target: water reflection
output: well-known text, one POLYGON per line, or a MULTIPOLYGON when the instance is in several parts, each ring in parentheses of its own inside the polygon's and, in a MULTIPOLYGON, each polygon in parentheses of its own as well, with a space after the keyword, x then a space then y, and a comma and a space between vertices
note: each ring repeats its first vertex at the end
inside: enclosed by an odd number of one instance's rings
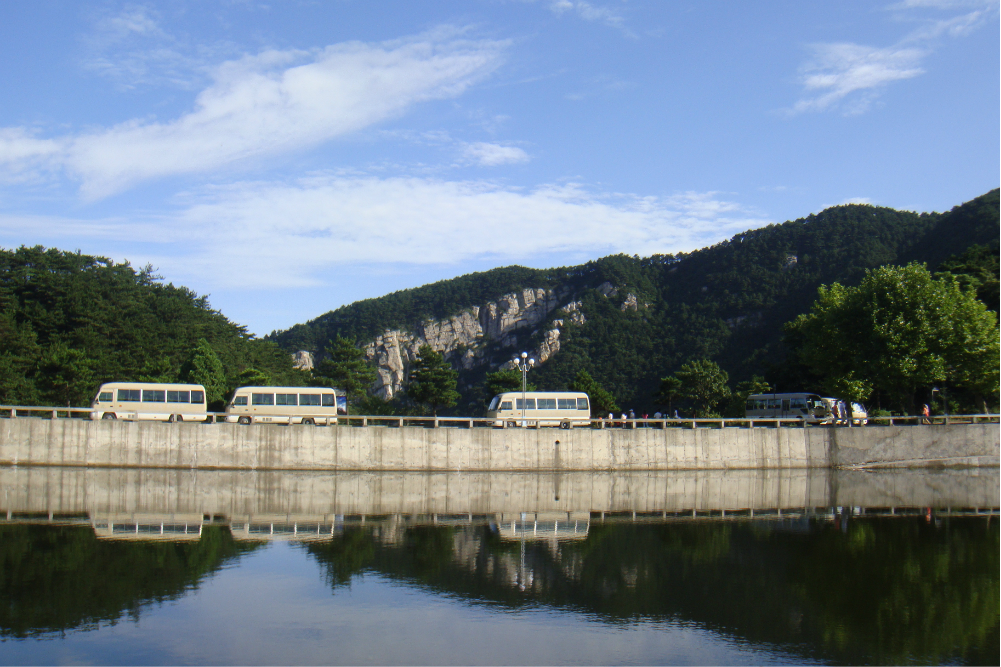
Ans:
MULTIPOLYGON (((195 601, 206 583, 257 554, 280 548, 274 571, 241 582, 242 589, 267 589, 273 596, 250 625, 223 616, 221 625, 239 625, 254 638, 273 632, 270 606, 300 609, 300 616, 324 616, 324 609, 341 610, 361 582, 387 582, 422 591, 429 597, 407 613, 415 620, 434 599, 497 615, 528 632, 528 613, 540 610, 650 637, 694 627, 719 645, 751 646, 753 661, 998 664, 999 657, 999 541, 997 471, 942 471, 932 474, 899 473, 876 476, 753 473, 704 477, 686 474, 562 479, 559 502, 544 494, 552 481, 545 476, 444 478, 451 488, 471 491, 439 504, 436 487, 423 477, 314 475, 215 477, 180 471, 154 471, 147 479, 133 471, 97 471, 0 469, 4 506, 0 508, 0 640, 101 633, 118 622, 154 615, 164 601, 195 601), (299 559, 319 569, 327 595, 305 600, 288 585, 288 573, 301 567, 299 559), (557 509, 568 493, 579 500, 589 482, 591 506, 557 509), (398 497, 410 511, 386 511, 386 497, 398 497), (827 503, 790 506, 789 497, 827 503), (413 511, 419 506, 436 510, 462 507, 468 511, 413 511), (484 498, 503 498, 492 512, 484 498), (504 496, 500 490, 521 489, 521 496, 504 496), (855 504, 865 499, 892 501, 873 505, 855 504), (298 494, 276 493, 276 488, 296 488, 298 494), (704 493, 711 486, 725 491, 714 496, 704 493)), ((337 638, 340 653, 319 662, 378 661, 347 650, 384 642, 385 627, 369 624, 337 638)), ((605 654, 517 654, 499 649, 486 662, 613 661, 605 654)), ((470 653, 454 658, 440 650, 407 662, 469 662, 470 653)), ((735 657, 702 651, 689 662, 727 662, 735 657)), ((642 662, 678 661, 654 652, 631 657, 642 662)), ((116 662, 109 654, 95 653, 97 662, 116 662)), ((369 602, 368 614, 383 613, 369 602)))

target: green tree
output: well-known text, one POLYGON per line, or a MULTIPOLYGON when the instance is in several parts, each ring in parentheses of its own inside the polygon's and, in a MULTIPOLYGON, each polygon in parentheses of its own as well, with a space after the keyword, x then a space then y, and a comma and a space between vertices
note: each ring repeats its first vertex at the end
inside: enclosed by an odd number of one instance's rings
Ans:
POLYGON ((718 364, 710 360, 703 359, 684 364, 675 375, 682 383, 682 395, 692 401, 694 405, 694 416, 704 418, 717 416, 716 407, 730 396, 731 392, 727 384, 729 376, 718 364))
POLYGON ((754 376, 751 380, 739 382, 736 386, 736 389, 724 410, 724 416, 740 418, 745 416, 745 407, 748 396, 755 394, 771 393, 772 389, 768 382, 763 378, 759 376, 754 376))
MULTIPOLYGON (((485 380, 486 395, 490 398, 502 393, 509 392, 521 391, 522 387, 522 372, 516 369, 504 369, 492 373, 488 373, 485 380)), ((526 391, 536 391, 536 386, 529 382, 526 385, 526 391)))
POLYGON ((884 266, 867 272, 859 287, 845 287, 837 283, 821 287, 812 309, 787 325, 787 331, 799 335, 804 344, 795 352, 823 378, 825 389, 835 395, 862 401, 876 391, 890 398, 893 405, 913 414, 917 392, 927 393, 932 385, 944 383, 970 392, 977 397, 978 409, 987 410, 986 397, 997 397, 999 372, 999 333, 997 319, 970 290, 964 290, 953 277, 946 275, 936 280, 923 265, 913 263, 903 267, 884 266))
POLYGON ((206 392, 206 400, 210 410, 221 410, 227 390, 227 384, 223 366, 215 352, 206 339, 200 338, 186 367, 185 375, 190 383, 204 385, 206 392))
POLYGON ((422 405, 435 416, 439 407, 447 408, 455 406, 460 394, 456 391, 457 373, 448 364, 442 355, 431 348, 430 345, 424 344, 418 350, 418 356, 413 363, 410 370, 407 394, 414 401, 422 405))
POLYGON ((268 386, 272 384, 272 379, 269 373, 254 367, 248 367, 242 371, 236 376, 234 390, 236 387, 259 386, 268 386))
POLYGON ((667 405, 668 413, 671 414, 673 401, 682 395, 682 380, 673 375, 661 378, 658 391, 654 398, 655 402, 662 405, 667 405))
POLYGON ((617 412, 619 408, 613 395, 598 384, 586 370, 579 370, 568 388, 572 391, 584 392, 589 395, 592 416, 602 417, 611 412, 617 412))
POLYGON ((351 402, 355 402, 364 397, 368 389, 376 379, 376 372, 365 359, 363 351, 357 347, 354 340, 339 335, 326 348, 326 358, 322 361, 314 372, 314 376, 321 379, 324 384, 338 389, 345 393, 351 402))
POLYGON ((46 391, 50 399, 67 406, 88 404, 91 393, 95 391, 92 362, 83 351, 69 347, 60 341, 50 347, 39 362, 39 376, 42 389, 46 391))
POLYGON ((164 357, 156 357, 147 359, 146 363, 138 375, 137 379, 144 382, 163 382, 168 383, 177 381, 177 371, 169 359, 164 357))

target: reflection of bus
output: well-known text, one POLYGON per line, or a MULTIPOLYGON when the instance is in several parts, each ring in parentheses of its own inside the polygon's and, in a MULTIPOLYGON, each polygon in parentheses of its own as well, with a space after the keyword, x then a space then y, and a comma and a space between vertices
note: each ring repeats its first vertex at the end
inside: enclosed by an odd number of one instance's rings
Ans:
POLYGON ((563 428, 570 428, 575 425, 585 425, 589 423, 590 415, 588 395, 580 392, 525 392, 523 401, 523 392, 509 392, 495 396, 488 407, 487 418, 495 420, 493 426, 515 426, 519 425, 538 426, 559 426, 563 428))
POLYGON ((831 408, 821 396, 811 393, 774 393, 772 394, 755 394, 748 396, 745 407, 745 417, 749 419, 754 418, 800 418, 812 423, 819 423, 831 419, 831 408))
POLYGON ((205 421, 207 417, 204 386, 194 384, 124 382, 103 383, 91 405, 90 419, 121 420, 196 421, 205 421))
POLYGON ((236 389, 232 398, 226 408, 225 421, 244 424, 259 423, 309 424, 324 425, 337 423, 337 397, 334 389, 321 387, 241 387, 236 389))

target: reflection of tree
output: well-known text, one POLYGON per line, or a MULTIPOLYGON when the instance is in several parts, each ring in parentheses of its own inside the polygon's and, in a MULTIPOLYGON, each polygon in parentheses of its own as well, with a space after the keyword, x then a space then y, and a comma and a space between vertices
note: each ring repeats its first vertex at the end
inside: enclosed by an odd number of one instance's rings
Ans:
POLYGON ((855 663, 968 662, 998 664, 999 582, 999 530, 982 519, 944 519, 940 525, 909 518, 851 520, 847 525, 805 520, 783 525, 755 522, 695 522, 652 525, 630 524, 592 525, 585 541, 552 542, 503 542, 485 526, 466 528, 411 528, 392 544, 381 543, 361 531, 349 531, 325 545, 309 545, 309 550, 332 572, 347 573, 340 563, 355 563, 354 573, 363 568, 477 602, 510 606, 540 603, 587 612, 617 623, 633 619, 682 620, 757 643, 778 647, 813 660, 855 663))
POLYGON ((198 584, 205 575, 218 569, 224 562, 257 547, 234 543, 228 530, 221 527, 203 526, 200 540, 189 542, 99 541, 90 527, 62 526, 9 525, 0 527, 0 636, 25 637, 49 632, 94 628, 102 621, 114 624, 126 613, 134 619, 138 618, 142 605, 177 598, 198 584))

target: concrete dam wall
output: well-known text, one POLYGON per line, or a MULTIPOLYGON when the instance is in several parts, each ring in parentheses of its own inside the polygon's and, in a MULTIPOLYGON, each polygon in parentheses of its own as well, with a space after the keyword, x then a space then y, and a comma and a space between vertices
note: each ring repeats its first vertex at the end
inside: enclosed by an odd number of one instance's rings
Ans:
POLYGON ((91 421, 72 419, 17 418, 0 420, 0 465, 48 465, 253 470, 427 471, 611 471, 765 469, 855 467, 999 466, 999 424, 963 424, 912 426, 765 428, 510 429, 355 426, 313 427, 303 426, 91 421))

